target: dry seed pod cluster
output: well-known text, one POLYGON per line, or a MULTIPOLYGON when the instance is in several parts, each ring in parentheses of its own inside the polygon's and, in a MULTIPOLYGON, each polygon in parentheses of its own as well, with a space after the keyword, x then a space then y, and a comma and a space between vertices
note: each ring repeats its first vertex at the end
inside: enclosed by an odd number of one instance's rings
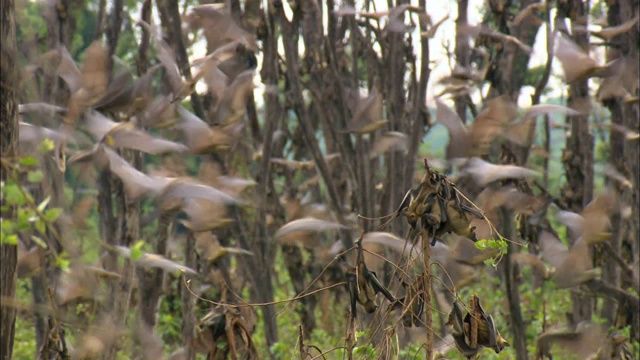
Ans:
POLYGON ((395 215, 396 217, 403 214, 413 229, 427 230, 432 237, 432 244, 444 234, 453 232, 458 235, 466 237, 477 242, 475 227, 470 225, 468 213, 483 220, 484 215, 479 211, 463 203, 454 184, 447 179, 445 175, 429 167, 426 158, 424 164, 426 172, 420 184, 407 192, 395 215))
POLYGON ((454 338, 456 346, 464 356, 470 359, 475 357, 482 347, 488 347, 493 349, 497 354, 510 344, 502 337, 496 328, 493 319, 491 315, 487 315, 481 306, 478 296, 474 295, 470 301, 471 312, 465 313, 465 309, 461 302, 457 300, 454 303, 448 319, 447 325, 452 326, 452 334, 454 338))

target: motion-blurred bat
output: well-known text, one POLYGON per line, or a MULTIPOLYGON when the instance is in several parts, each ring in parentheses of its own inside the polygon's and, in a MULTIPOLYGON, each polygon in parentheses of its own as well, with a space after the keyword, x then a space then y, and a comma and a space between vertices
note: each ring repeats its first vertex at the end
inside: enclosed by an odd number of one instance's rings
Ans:
POLYGON ((104 318, 92 325, 77 338, 77 342, 73 348, 72 353, 72 357, 78 359, 95 358, 101 356, 98 354, 103 354, 106 348, 108 348, 120 340, 128 331, 122 326, 118 326, 114 323, 112 318, 108 316, 104 316, 104 318))
POLYGON ((208 74, 219 62, 230 56, 238 46, 238 42, 233 42, 225 45, 205 57, 200 63, 200 69, 193 74, 191 80, 183 80, 176 61, 176 56, 171 46, 164 41, 158 34, 155 27, 142 20, 138 20, 138 24, 144 27, 151 34, 156 46, 158 59, 165 69, 165 75, 169 83, 172 90, 173 96, 172 103, 180 100, 193 92, 193 88, 197 82, 208 74))
POLYGON ((139 111, 146 108, 151 99, 152 91, 151 83, 154 75, 162 66, 160 63, 148 69, 141 77, 133 81, 130 74, 126 72, 115 78, 109 86, 105 95, 100 98, 93 104, 93 108, 98 110, 121 111, 125 111, 129 114, 135 114, 139 111))
POLYGON ((516 117, 516 105, 505 97, 498 97, 490 101, 485 109, 479 114, 471 125, 467 127, 462 122, 459 116, 437 98, 437 104, 436 117, 437 121, 446 127, 450 135, 450 139, 446 151, 448 159, 481 155, 486 154, 493 139, 504 131, 512 120, 516 117))
POLYGON ((615 166, 609 163, 607 163, 601 168, 601 172, 611 179, 616 181, 622 186, 633 190, 633 184, 630 180, 617 170, 615 166))
POLYGON ((295 220, 289 222, 278 229, 274 235, 274 238, 279 238, 291 233, 301 231, 310 231, 314 232, 318 231, 333 230, 343 229, 348 228, 344 225, 336 222, 318 219, 309 217, 304 218, 295 220))
POLYGON ((79 70, 65 46, 60 48, 61 60, 58 70, 58 74, 68 85, 71 95, 68 106, 68 110, 64 120, 66 124, 71 126, 86 107, 90 105, 105 93, 108 87, 109 80, 108 63, 108 53, 105 47, 99 41, 95 41, 85 50, 82 65, 82 71, 79 70))
POLYGON ((37 245, 33 245, 29 250, 21 241, 18 241, 17 248, 17 275, 18 279, 22 279, 34 276, 40 273, 44 257, 44 249, 37 245))
POLYGON ((604 27, 600 30, 590 30, 590 33, 595 36, 599 37, 605 40, 605 41, 609 41, 616 36, 623 34, 631 30, 635 27, 638 22, 640 18, 639 16, 635 16, 635 17, 617 26, 608 27, 604 27))
POLYGON ((85 113, 83 125, 86 130, 93 136, 97 142, 104 143, 113 148, 126 148, 138 150, 151 154, 157 154, 169 152, 179 152, 188 150, 187 146, 167 140, 153 137, 145 131, 136 128, 134 123, 130 122, 125 122, 117 123, 96 111, 91 110, 85 113))
POLYGON ((449 15, 445 15, 444 17, 437 22, 431 26, 430 26, 428 30, 421 33, 422 37, 430 39, 434 38, 435 34, 442 23, 449 19, 449 15))
POLYGON ((143 110, 139 112, 131 121, 134 121, 142 127, 153 128, 165 128, 177 124, 177 104, 172 102, 171 103, 172 95, 159 95, 150 101, 143 110))
POLYGON ((640 72, 634 59, 627 57, 621 57, 609 62, 607 65, 609 69, 608 71, 610 76, 603 78, 596 94, 596 98, 601 102, 613 98, 619 98, 626 102, 638 102, 638 97, 636 94, 638 87, 638 77, 640 72))
POLYGON ((464 174, 470 175, 479 186, 483 187, 495 181, 509 179, 524 179, 531 178, 539 174, 536 171, 522 167, 513 165, 495 165, 476 157, 469 159, 462 172, 464 174))
POLYGON ((560 62, 564 72, 564 81, 569 84, 577 81, 584 80, 590 77, 601 76, 605 74, 608 67, 599 65, 597 61, 590 57, 587 52, 564 35, 560 34, 556 40, 556 44, 555 55, 560 62))
POLYGON ((111 149, 107 147, 100 147, 96 154, 102 153, 106 157, 108 166, 111 171, 122 180, 125 190, 130 199, 134 200, 144 195, 160 198, 162 204, 168 204, 173 200, 181 200, 187 198, 200 198, 215 202, 227 204, 238 204, 239 202, 236 198, 218 189, 199 183, 192 179, 183 177, 181 178, 173 178, 149 175, 138 170, 132 166, 111 149))
POLYGON ((182 207, 183 212, 186 214, 189 220, 180 220, 185 226, 195 233, 206 232, 208 233, 212 230, 223 227, 233 222, 231 218, 227 217, 227 208, 225 204, 218 203, 198 198, 187 198, 183 200, 182 207))
POLYGON ((545 206, 546 200, 538 196, 530 195, 520 191, 513 186, 505 186, 497 189, 485 188, 477 197, 475 202, 485 213, 485 215, 502 206, 519 214, 529 215, 533 215, 545 206))
POLYGON ((164 350, 164 345, 161 338, 156 332, 155 328, 147 324, 141 317, 137 317, 136 322, 135 331, 136 337, 139 343, 143 358, 147 360, 156 359, 162 359, 165 357, 164 350))
POLYGON ((358 101, 354 112, 352 121, 347 126, 344 132, 363 134, 370 133, 375 131, 385 125, 388 121, 383 119, 383 101, 382 97, 374 87, 370 91, 369 95, 365 98, 360 98, 358 101))
POLYGON ((315 165, 313 161, 302 161, 292 160, 280 158, 272 158, 271 157, 270 162, 276 164, 292 169, 305 169, 309 170, 315 168, 315 165))
POLYGON ((202 162, 198 175, 199 179, 206 184, 222 190, 232 195, 237 196, 244 192, 244 190, 257 184, 254 180, 230 176, 222 175, 218 166, 218 165, 212 162, 202 162))
POLYGON ((599 273, 599 269, 594 269, 589 254, 588 244, 582 239, 578 239, 569 250, 554 234, 546 230, 541 230, 538 236, 538 240, 542 255, 542 260, 552 265, 555 269, 554 274, 552 278, 558 288, 567 288, 579 285, 596 277, 599 273))
POLYGON ((595 353, 604 342, 605 336, 599 326, 585 322, 578 324, 577 329, 551 330, 547 331, 539 335, 537 341, 537 350, 538 354, 543 354, 550 355, 551 346, 555 344, 559 345, 557 349, 563 349, 566 355, 572 354, 582 359, 591 358, 588 356, 595 353))
POLYGON ((399 254, 402 254, 409 259, 421 257, 422 251, 419 244, 413 244, 389 232, 366 232, 362 238, 362 243, 365 245, 369 243, 382 245, 394 251, 399 254))
POLYGON ((528 265, 537 271, 540 276, 544 279, 548 279, 552 276, 555 271, 554 269, 548 269, 544 264, 541 259, 533 254, 526 252, 519 252, 511 255, 511 261, 520 265, 528 265))
POLYGON ((612 124, 599 123, 594 124, 595 127, 601 127, 610 128, 611 131, 614 131, 624 135, 625 139, 629 141, 636 140, 640 139, 640 133, 622 125, 618 124, 610 123, 612 124))
POLYGON ((529 54, 532 52, 531 47, 523 43, 516 37, 492 30, 487 27, 483 26, 479 26, 464 24, 466 25, 457 25, 457 32, 461 34, 465 34, 470 37, 475 38, 479 36, 486 36, 503 42, 507 42, 512 43, 519 47, 524 53, 529 54))
POLYGON ((19 122, 19 137, 18 142, 26 144, 30 146, 36 146, 46 139, 51 140, 55 145, 67 142, 74 141, 74 137, 66 133, 44 127, 33 125, 23 122, 19 122))
POLYGON ((51 118, 57 115, 61 115, 65 114, 67 109, 64 107, 53 105, 48 103, 40 102, 34 103, 18 104, 18 113, 21 115, 32 115, 40 119, 45 118, 51 118))
MULTIPOLYGON (((403 4, 391 8, 388 12, 388 20, 384 30, 390 32, 397 32, 402 33, 407 31, 411 28, 406 25, 403 20, 403 16, 405 11, 415 12, 419 14, 424 12, 424 10, 418 7, 412 6, 408 4, 403 4)), ((363 17, 365 15, 361 14, 363 17)))
POLYGON ((616 191, 609 187, 607 187, 594 198, 583 210, 581 214, 577 214, 567 211, 558 211, 558 220, 570 229, 570 231, 576 238, 580 237, 589 244, 605 241, 609 239, 612 233, 608 232, 611 225, 611 215, 618 210, 618 197, 616 191))
POLYGON ((403 133, 394 131, 390 131, 375 139, 375 140, 369 152, 369 158, 373 159, 384 153, 393 149, 396 150, 400 150, 407 154, 408 150, 408 137, 403 133))
POLYGON ((516 27, 519 26, 522 21, 527 18, 531 16, 536 16, 533 14, 535 10, 541 10, 545 9, 545 5, 546 6, 544 2, 537 2, 539 3, 534 3, 530 4, 527 6, 516 15, 511 22, 512 26, 516 27))
POLYGON ((254 256, 253 252, 244 249, 232 247, 223 247, 215 236, 211 232, 208 231, 195 234, 196 240, 196 248, 201 252, 204 259, 209 262, 212 263, 225 256, 230 254, 239 255, 243 255, 254 256))
POLYGON ((221 90, 213 90, 222 94, 222 95, 215 109, 215 114, 212 118, 214 124, 225 125, 232 123, 240 119, 245 113, 247 100, 255 87, 253 83, 255 72, 252 68, 241 73, 229 84, 221 90))
MULTIPOLYGON (((188 273, 194 275, 198 274, 196 271, 186 266, 182 265, 170 260, 163 256, 157 254, 147 253, 143 253, 140 257, 135 260, 135 265, 144 268, 158 268, 168 272, 174 272, 178 271, 182 273, 188 273)), ((115 248, 120 255, 131 259, 131 249, 123 246, 116 246, 115 248)))
POLYGON ((201 26, 204 30, 209 48, 216 49, 223 44, 231 40, 240 42, 247 48, 253 51, 258 50, 256 36, 246 31, 236 23, 227 7, 223 4, 206 4, 193 7, 190 19, 192 26, 201 26))
POLYGON ((192 153, 199 154, 228 149, 232 141, 231 137, 219 127, 210 127, 201 119, 183 107, 179 106, 178 111, 181 121, 176 126, 183 131, 185 135, 185 143, 192 153))

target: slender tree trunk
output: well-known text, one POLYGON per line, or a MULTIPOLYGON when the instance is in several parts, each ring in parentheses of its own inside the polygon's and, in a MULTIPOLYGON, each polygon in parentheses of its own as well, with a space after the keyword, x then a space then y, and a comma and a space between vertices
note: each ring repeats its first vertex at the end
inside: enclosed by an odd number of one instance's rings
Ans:
MULTIPOLYGON (((168 42, 174 49, 177 59, 177 63, 181 73, 189 81, 192 75, 181 26, 181 16, 178 7, 178 2, 173 0, 156 0, 158 11, 162 25, 165 30, 168 37, 168 42)), ((192 108, 195 114, 204 120, 205 114, 200 96, 194 92, 191 95, 192 108)))
MULTIPOLYGON (((513 43, 503 43, 494 59, 497 66, 493 66, 487 76, 491 83, 490 94, 489 98, 501 95, 508 95, 513 101, 517 101, 521 88, 524 83, 524 78, 530 57, 513 43)), ((502 274, 506 289, 506 293, 509 305, 509 313, 511 321, 511 330, 513 337, 512 345, 516 351, 517 360, 524 360, 528 358, 527 350, 526 327, 523 319, 520 301, 519 283, 517 279, 518 269, 512 265, 509 257, 518 250, 510 243, 506 259, 502 261, 502 274)), ((508 15, 507 8, 503 6, 503 2, 495 1, 489 1, 494 21, 498 31, 515 37, 528 46, 533 46, 535 35, 539 28, 538 24, 529 19, 525 19, 519 27, 513 28, 508 27, 508 15)), ((512 215, 506 211, 502 211, 500 215, 502 226, 500 232, 510 238, 516 235, 512 225, 512 215)), ((524 149, 515 160, 521 166, 529 149, 524 149)), ((535 1, 526 0, 520 3, 520 8, 512 11, 517 12, 535 1)), ((509 153, 514 154, 516 153, 508 146, 509 153)))
MULTIPOLYGON (((4 159, 9 159, 17 156, 18 136, 17 105, 16 90, 15 86, 18 82, 17 54, 15 21, 15 5, 13 0, 0 0, 0 7, 0 132, 0 155, 4 159)), ((0 297, 5 298, 13 298, 16 292, 17 274, 16 270, 17 264, 17 245, 1 244, 0 249, 0 297)), ((15 320, 16 312, 14 307, 4 306, 5 300, 0 305, 0 359, 7 360, 12 358, 15 330, 15 320)), ((7 175, 3 169, 0 178, 4 181, 7 175)), ((11 218, 11 214, 2 214, 2 217, 11 218)))
MULTIPOLYGON (((183 274, 180 282, 179 283, 181 295, 182 309, 182 327, 183 345, 186 351, 186 360, 191 360, 195 359, 195 352, 192 345, 194 334, 194 329, 197 324, 195 299, 191 293, 184 287, 184 281, 189 280, 189 275, 183 274)), ((189 267, 193 269, 197 269, 197 254, 195 246, 195 237, 192 231, 188 231, 184 252, 185 266, 189 267)))
MULTIPOLYGON (((579 212, 592 200, 594 188, 593 158, 594 140, 589 130, 589 124, 587 115, 567 116, 567 121, 570 128, 566 141, 566 146, 562 156, 567 182, 562 195, 564 201, 572 211, 579 212)), ((585 104, 589 102, 588 80, 580 80, 569 85, 568 106, 575 109, 584 109, 585 104)), ((579 295, 572 292, 574 321, 591 320, 593 309, 595 304, 592 298, 579 295)), ((588 10, 583 2, 578 0, 574 0, 558 4, 558 18, 569 17, 573 24, 580 18, 588 15, 588 10)), ((580 31, 572 31, 574 42, 587 51, 589 46, 588 33, 580 31)))
MULTIPOLYGON (((470 50, 469 43, 469 39, 465 32, 459 30, 468 23, 468 0, 458 0, 458 16, 456 20, 456 37, 455 48, 456 66, 463 68, 468 69, 469 65, 469 54, 470 50)), ((466 123, 467 96, 455 96, 455 105, 456 111, 463 123, 466 123)), ((437 20, 433 19, 431 20, 435 21, 437 20)))
MULTIPOLYGON (((633 262, 638 260, 640 222, 637 204, 640 200, 638 185, 640 168, 638 164, 640 160, 637 142, 626 140, 624 134, 611 130, 610 137, 610 161, 631 183, 630 187, 621 186, 617 187, 621 194, 620 199, 621 207, 630 207, 631 213, 628 217, 617 214, 612 217, 612 225, 613 235, 609 243, 614 252, 620 254, 622 258, 626 260, 630 267, 636 266, 633 262)), ((637 313, 628 312, 630 307, 608 298, 604 298, 601 316, 608 320, 608 324, 619 328, 631 324, 632 334, 632 339, 637 339, 640 333, 639 317, 637 313)), ((623 59, 633 66, 639 62, 639 49, 637 32, 633 30, 610 39, 615 49, 610 49, 607 54, 607 61, 623 59)), ((611 112, 611 123, 633 129, 640 127, 640 116, 637 104, 629 104, 620 97, 606 99, 602 102, 611 112)), ((608 21, 610 26, 616 26, 632 19, 638 12, 639 1, 634 0, 609 2, 608 21)), ((603 279, 607 284, 624 288, 633 287, 631 274, 621 271, 619 265, 608 258, 603 267, 603 279)), ((639 96, 637 92, 629 95, 639 96)))

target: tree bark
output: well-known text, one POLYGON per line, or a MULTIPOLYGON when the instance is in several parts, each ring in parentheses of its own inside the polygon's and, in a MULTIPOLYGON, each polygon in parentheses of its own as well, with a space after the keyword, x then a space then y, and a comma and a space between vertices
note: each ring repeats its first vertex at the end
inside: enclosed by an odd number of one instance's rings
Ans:
MULTIPOLYGON (((17 155, 18 143, 17 90, 14 86, 19 83, 17 60, 17 55, 15 13, 15 4, 13 0, 0 0, 0 7, 0 108, 0 154, 3 159, 11 159, 17 155)), ((0 297, 5 298, 15 298, 17 278, 17 245, 2 244, 0 248, 0 297)), ((12 358, 15 330, 15 322, 16 312, 14 307, 0 305, 0 359, 7 360, 12 358)), ((0 175, 0 179, 4 181, 7 175, 4 169, 0 175)), ((11 214, 2 214, 2 217, 11 218, 11 214)))
MULTIPOLYGON (((638 185, 640 168, 638 164, 640 160, 637 142, 626 140, 624 134, 614 131, 610 131, 610 161, 617 170, 629 179, 632 187, 616 186, 620 194, 621 207, 628 207, 632 210, 630 216, 624 217, 618 214, 614 215, 612 219, 612 225, 613 235, 609 243, 614 252, 621 255, 631 267, 633 262, 638 260, 640 222, 637 204, 640 199, 638 185)), ((640 333, 639 316, 636 311, 628 312, 624 303, 608 298, 604 298, 601 316, 608 320, 608 324, 618 328, 631 325, 632 338, 637 339, 640 333)), ((640 125, 640 116, 637 104, 629 104, 619 97, 607 99, 602 102, 611 112, 611 120, 612 124, 624 126, 630 129, 637 129, 640 125)), ((639 53, 638 36, 636 31, 631 31, 615 37, 611 39, 612 47, 607 53, 607 61, 612 61, 618 59, 626 59, 631 64, 637 64, 639 60, 639 53)), ((610 26, 617 26, 637 16, 639 1, 635 0, 627 0, 615 2, 609 2, 608 21, 610 26)), ((633 286, 631 275, 621 271, 620 266, 610 259, 606 259, 603 268, 603 279, 609 286, 618 286, 623 289, 633 286)), ((632 96, 638 96, 637 90, 632 96)))
MULTIPOLYGON (((562 155, 567 184, 562 190, 563 199, 572 212, 580 212, 592 200, 594 188, 593 157, 594 139, 590 132, 588 119, 587 115, 567 116, 567 122, 570 127, 570 131, 566 139, 566 146, 562 155)), ((570 84, 567 105, 571 108, 585 110, 584 106, 589 102, 588 80, 581 80, 570 84)), ((591 298, 572 293, 574 322, 591 319, 595 302, 591 298)), ((583 2, 578 0, 573 0, 565 3, 559 3, 557 16, 561 19, 569 16, 573 25, 580 18, 589 14, 583 2)), ((580 31, 572 31, 574 42, 587 51, 589 46, 588 33, 580 31)))
MULTIPOLYGON (((457 6, 458 10, 458 16, 456 20, 456 37, 455 48, 456 66, 463 68, 468 69, 469 65, 469 52, 470 54, 469 40, 468 36, 462 31, 459 30, 464 26, 468 24, 468 0, 458 0, 457 6)), ((457 96, 454 98, 456 111, 463 123, 466 123, 467 96, 457 96)), ((436 19, 432 19, 432 21, 437 21, 436 19)))
MULTIPOLYGON (((487 75, 491 85, 489 98, 501 95, 508 95, 512 101, 517 101, 521 88, 524 83, 526 71, 530 56, 524 52, 516 45, 510 42, 498 44, 496 53, 493 57, 494 64, 487 75)), ((528 358, 526 343, 526 326, 523 320, 520 300, 519 283, 517 277, 518 271, 517 267, 512 265, 509 257, 517 251, 516 247, 510 242, 507 255, 502 261, 501 270, 506 289, 509 306, 509 313, 511 321, 511 330, 513 337, 512 345, 516 351, 517 360, 523 360, 528 358)), ((503 6, 503 2, 489 1, 494 21, 498 31, 518 38, 521 42, 531 47, 535 40, 535 36, 540 25, 526 18, 519 27, 512 28, 508 27, 508 7, 503 6)), ((512 214, 503 210, 500 214, 502 226, 499 231, 511 240, 515 234, 513 227, 512 214)), ((527 148, 513 160, 520 166, 526 157, 527 148)), ((526 0, 521 3, 519 9, 513 9, 516 13, 535 1, 526 0)), ((512 155, 516 153, 509 144, 506 149, 512 155)))
MULTIPOLYGON (((196 317, 196 305, 194 296, 186 288, 185 283, 190 277, 189 275, 183 274, 180 282, 179 282, 182 306, 182 330, 183 342, 186 354, 186 360, 191 360, 195 359, 195 351, 193 348, 192 343, 194 336, 194 330, 197 324, 198 319, 196 317)), ((197 269, 197 254, 195 246, 195 237, 192 231, 188 231, 187 235, 185 248, 184 252, 185 266, 189 267, 193 269, 197 269)))
MULTIPOLYGON (((168 42, 174 49, 178 66, 181 73, 187 80, 191 80, 192 76, 181 26, 181 17, 177 1, 169 0, 156 0, 157 7, 163 28, 167 31, 168 42)), ((195 114, 202 119, 205 119, 205 114, 200 96, 195 91, 191 95, 192 108, 195 114)))

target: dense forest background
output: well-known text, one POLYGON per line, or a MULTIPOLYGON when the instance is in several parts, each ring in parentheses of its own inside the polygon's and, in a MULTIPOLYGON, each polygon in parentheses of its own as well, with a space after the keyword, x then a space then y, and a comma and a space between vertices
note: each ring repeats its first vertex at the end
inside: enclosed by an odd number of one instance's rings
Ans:
POLYGON ((2 206, 0 359, 215 359, 516 358, 634 359, 640 355, 640 225, 639 2, 635 0, 579 1, 398 1, 230 0, 216 5, 207 1, 1 0, 1 126, 2 206))

